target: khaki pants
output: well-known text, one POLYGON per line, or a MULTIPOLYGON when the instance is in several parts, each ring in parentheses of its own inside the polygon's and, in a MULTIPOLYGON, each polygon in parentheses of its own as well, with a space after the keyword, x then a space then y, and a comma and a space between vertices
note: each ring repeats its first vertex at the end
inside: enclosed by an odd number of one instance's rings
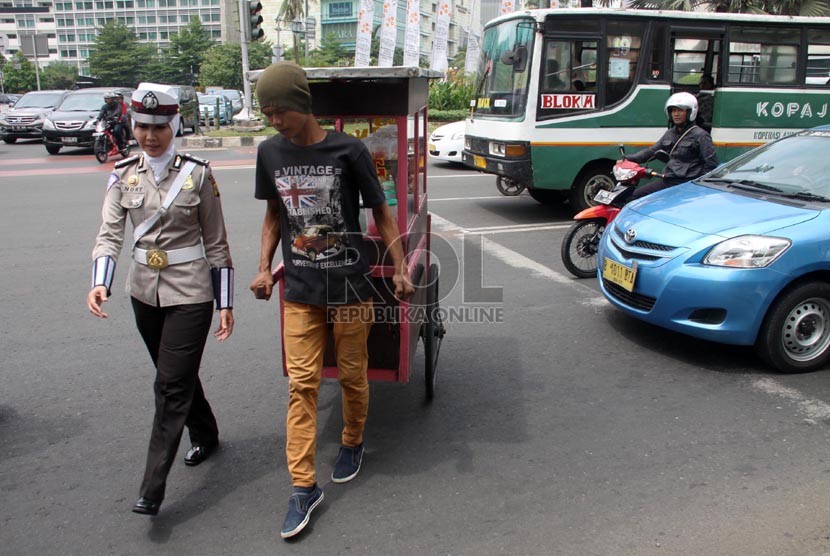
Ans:
POLYGON ((286 452, 288 467, 294 486, 311 487, 315 482, 315 461, 318 396, 329 322, 333 322, 336 357, 342 394, 342 416, 344 423, 342 438, 342 445, 355 446, 362 443, 364 427, 368 411, 369 393, 367 374, 368 361, 367 340, 374 316, 372 302, 333 308, 284 301, 283 342, 286 366, 289 379, 289 401, 286 426, 286 452))

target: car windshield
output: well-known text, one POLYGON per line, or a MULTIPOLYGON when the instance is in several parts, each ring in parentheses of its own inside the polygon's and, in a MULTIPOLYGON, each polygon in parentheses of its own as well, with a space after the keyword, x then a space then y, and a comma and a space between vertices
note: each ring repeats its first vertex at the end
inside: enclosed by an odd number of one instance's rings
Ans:
POLYGON ((62 98, 62 94, 58 93, 27 93, 20 98, 15 104, 15 108, 49 108, 57 106, 62 98))
POLYGON ((221 91, 222 95, 227 97, 232 100, 241 100, 241 96, 238 91, 234 91, 230 90, 228 91, 221 91))
POLYGON ((214 105, 218 99, 220 102, 220 107, 224 102, 224 98, 218 96, 208 95, 203 95, 199 97, 199 102, 205 104, 209 104, 214 105))
POLYGON ((725 165, 704 177, 702 181, 712 181, 786 195, 815 196, 830 198, 830 159, 826 156, 830 145, 830 130, 811 130, 789 138, 775 142, 751 152, 747 155, 725 165))
POLYGON ((103 93, 75 93, 67 96, 59 108, 62 111, 95 111, 100 110, 104 103, 103 93))

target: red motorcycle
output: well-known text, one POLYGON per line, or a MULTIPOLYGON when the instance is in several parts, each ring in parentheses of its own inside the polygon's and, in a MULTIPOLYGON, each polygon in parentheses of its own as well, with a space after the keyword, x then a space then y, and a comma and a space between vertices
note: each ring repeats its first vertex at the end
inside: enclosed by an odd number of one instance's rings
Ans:
POLYGON ((94 141, 93 149, 95 156, 99 163, 105 163, 109 157, 119 154, 125 158, 130 157, 131 146, 125 137, 124 148, 119 149, 113 132, 116 121, 104 118, 97 122, 95 132, 93 133, 94 141))
MULTIPOLYGON (((664 177, 660 173, 625 159, 625 155, 622 145, 620 149, 623 160, 613 166, 613 174, 617 181, 615 187, 611 190, 600 189, 594 198, 596 205, 580 212, 574 216, 574 223, 565 235, 561 247, 561 256, 566 269, 578 278, 597 277, 597 251, 602 234, 630 199, 634 189, 643 177, 664 177)), ((653 157, 666 161, 669 157, 663 150, 653 157)))

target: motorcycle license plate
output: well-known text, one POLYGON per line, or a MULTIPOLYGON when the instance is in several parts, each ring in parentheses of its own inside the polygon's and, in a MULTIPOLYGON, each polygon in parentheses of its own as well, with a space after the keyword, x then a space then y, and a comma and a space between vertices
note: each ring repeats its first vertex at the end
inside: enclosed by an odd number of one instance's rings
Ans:
POLYGON ((620 286, 630 292, 633 292, 637 271, 636 261, 631 268, 604 257, 602 275, 603 279, 620 286))
POLYGON ((76 143, 78 142, 78 138, 76 137, 62 137, 61 139, 63 143, 76 143))
POLYGON ((594 197, 594 201, 601 204, 610 204, 616 196, 614 192, 603 189, 600 189, 594 197))
POLYGON ((486 168, 486 161, 483 156, 474 155, 473 159, 474 161, 474 165, 477 167, 482 168, 486 168))

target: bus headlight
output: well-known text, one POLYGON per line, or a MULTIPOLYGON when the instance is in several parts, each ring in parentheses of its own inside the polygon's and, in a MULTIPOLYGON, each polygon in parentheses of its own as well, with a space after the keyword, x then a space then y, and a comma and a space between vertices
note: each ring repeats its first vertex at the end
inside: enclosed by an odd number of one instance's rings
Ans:
POLYGON ((504 157, 506 150, 506 146, 504 143, 490 142, 489 145, 489 153, 492 155, 504 157))
POLYGON ((470 138, 466 136, 464 138, 464 148, 467 150, 471 150, 471 145, 472 143, 470 138))

